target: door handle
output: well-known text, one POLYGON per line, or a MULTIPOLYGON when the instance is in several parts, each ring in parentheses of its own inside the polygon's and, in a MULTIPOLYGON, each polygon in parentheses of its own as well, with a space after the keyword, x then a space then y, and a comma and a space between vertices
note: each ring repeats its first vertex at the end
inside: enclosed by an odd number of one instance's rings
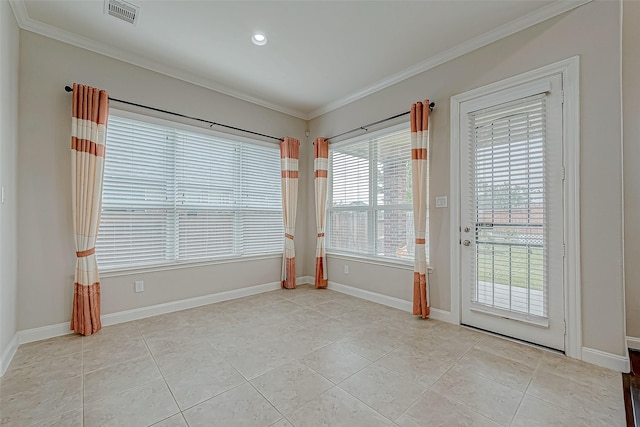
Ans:
POLYGON ((470 243, 472 243, 468 240, 464 240, 462 244, 465 246, 470 246, 470 243))

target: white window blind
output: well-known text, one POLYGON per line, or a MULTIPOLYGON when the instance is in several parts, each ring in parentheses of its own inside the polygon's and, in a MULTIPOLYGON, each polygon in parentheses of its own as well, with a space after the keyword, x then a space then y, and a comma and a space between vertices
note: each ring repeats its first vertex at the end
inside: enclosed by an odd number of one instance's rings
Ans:
POLYGON ((330 146, 330 167, 328 239, 328 251, 411 261, 414 255, 414 235, 411 172, 411 145, 409 125, 405 129, 388 131, 371 138, 347 140, 330 146))
POLYGON ((100 267, 105 270, 221 258, 275 253, 282 251, 283 233, 280 182, 280 158, 278 148, 200 133, 187 131, 117 116, 112 114, 108 124, 102 214, 96 251, 100 267))
POLYGON ((477 271, 473 272, 475 279, 472 284, 472 300, 483 305, 539 316, 546 317, 546 295, 545 182, 545 150, 546 126, 545 93, 475 112, 470 115, 471 155, 475 179, 472 184, 475 210, 471 223, 476 223, 476 257, 477 271))

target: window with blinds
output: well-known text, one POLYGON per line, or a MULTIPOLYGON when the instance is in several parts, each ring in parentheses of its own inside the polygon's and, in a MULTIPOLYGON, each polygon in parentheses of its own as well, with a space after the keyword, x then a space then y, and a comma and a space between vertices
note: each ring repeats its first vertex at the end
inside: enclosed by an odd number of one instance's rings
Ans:
POLYGON ((265 145, 179 129, 117 116, 112 114, 108 123, 101 222, 96 248, 98 262, 103 271, 108 270, 224 258, 276 253, 282 251, 283 235, 280 177, 280 157, 278 147, 265 145))
POLYGON ((414 232, 412 198, 411 143, 409 126, 402 125, 402 129, 384 131, 377 136, 347 140, 339 143, 331 144, 329 158, 329 189, 328 236, 327 247, 330 252, 372 256, 404 261, 412 261, 414 256, 414 232))
POLYGON ((545 175, 545 150, 546 126, 545 93, 479 111, 470 114, 471 157, 473 166, 473 180, 471 184, 474 208, 471 223, 476 225, 475 266, 472 301, 491 307, 546 317, 546 296, 545 175))

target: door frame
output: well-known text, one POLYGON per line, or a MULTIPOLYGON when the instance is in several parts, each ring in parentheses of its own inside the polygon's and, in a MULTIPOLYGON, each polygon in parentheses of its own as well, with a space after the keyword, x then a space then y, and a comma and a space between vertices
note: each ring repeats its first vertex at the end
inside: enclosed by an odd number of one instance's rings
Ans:
POLYGON ((460 119, 461 121, 460 107, 462 103, 487 94, 512 88, 528 82, 561 73, 563 84, 563 123, 562 127, 563 143, 564 173, 565 178, 563 188, 564 195, 563 218, 565 250, 564 269, 565 355, 582 360, 581 288, 580 283, 581 268, 580 259, 580 102, 579 90, 579 55, 564 60, 450 97, 451 114, 450 125, 450 261, 451 283, 451 319, 453 323, 461 324, 461 255, 460 234, 461 221, 460 216, 460 119))

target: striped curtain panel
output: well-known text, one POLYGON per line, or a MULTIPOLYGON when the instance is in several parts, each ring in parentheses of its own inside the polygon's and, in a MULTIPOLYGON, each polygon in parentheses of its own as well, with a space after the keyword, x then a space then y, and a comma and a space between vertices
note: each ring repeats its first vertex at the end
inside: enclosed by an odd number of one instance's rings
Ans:
POLYGON ((100 312, 100 282, 95 252, 95 246, 100 222, 105 151, 106 127, 109 109, 108 95, 106 91, 77 84, 73 84, 71 155, 73 224, 76 249, 76 266, 74 282, 74 299, 70 329, 82 335, 91 335, 101 329, 100 312))
POLYGON ((327 200, 328 178, 328 164, 329 142, 323 138, 315 138, 314 147, 314 173, 315 195, 317 235, 316 257, 315 280, 315 287, 320 289, 326 288, 328 284, 326 264, 325 241, 325 229, 327 200))
POLYGON ((282 269, 282 287, 288 289, 296 289, 296 273, 295 256, 294 235, 295 229, 298 194, 298 169, 300 141, 294 138, 286 137, 280 143, 281 165, 282 198, 284 227, 285 231, 284 250, 282 269))
POLYGON ((423 319, 429 317, 430 309, 428 299, 428 279, 427 275, 426 246, 427 182, 427 170, 429 138, 428 128, 429 110, 429 101, 425 99, 424 103, 418 102, 411 106, 411 147, 412 169, 412 190, 415 242, 414 282, 413 315, 420 315, 423 319))

